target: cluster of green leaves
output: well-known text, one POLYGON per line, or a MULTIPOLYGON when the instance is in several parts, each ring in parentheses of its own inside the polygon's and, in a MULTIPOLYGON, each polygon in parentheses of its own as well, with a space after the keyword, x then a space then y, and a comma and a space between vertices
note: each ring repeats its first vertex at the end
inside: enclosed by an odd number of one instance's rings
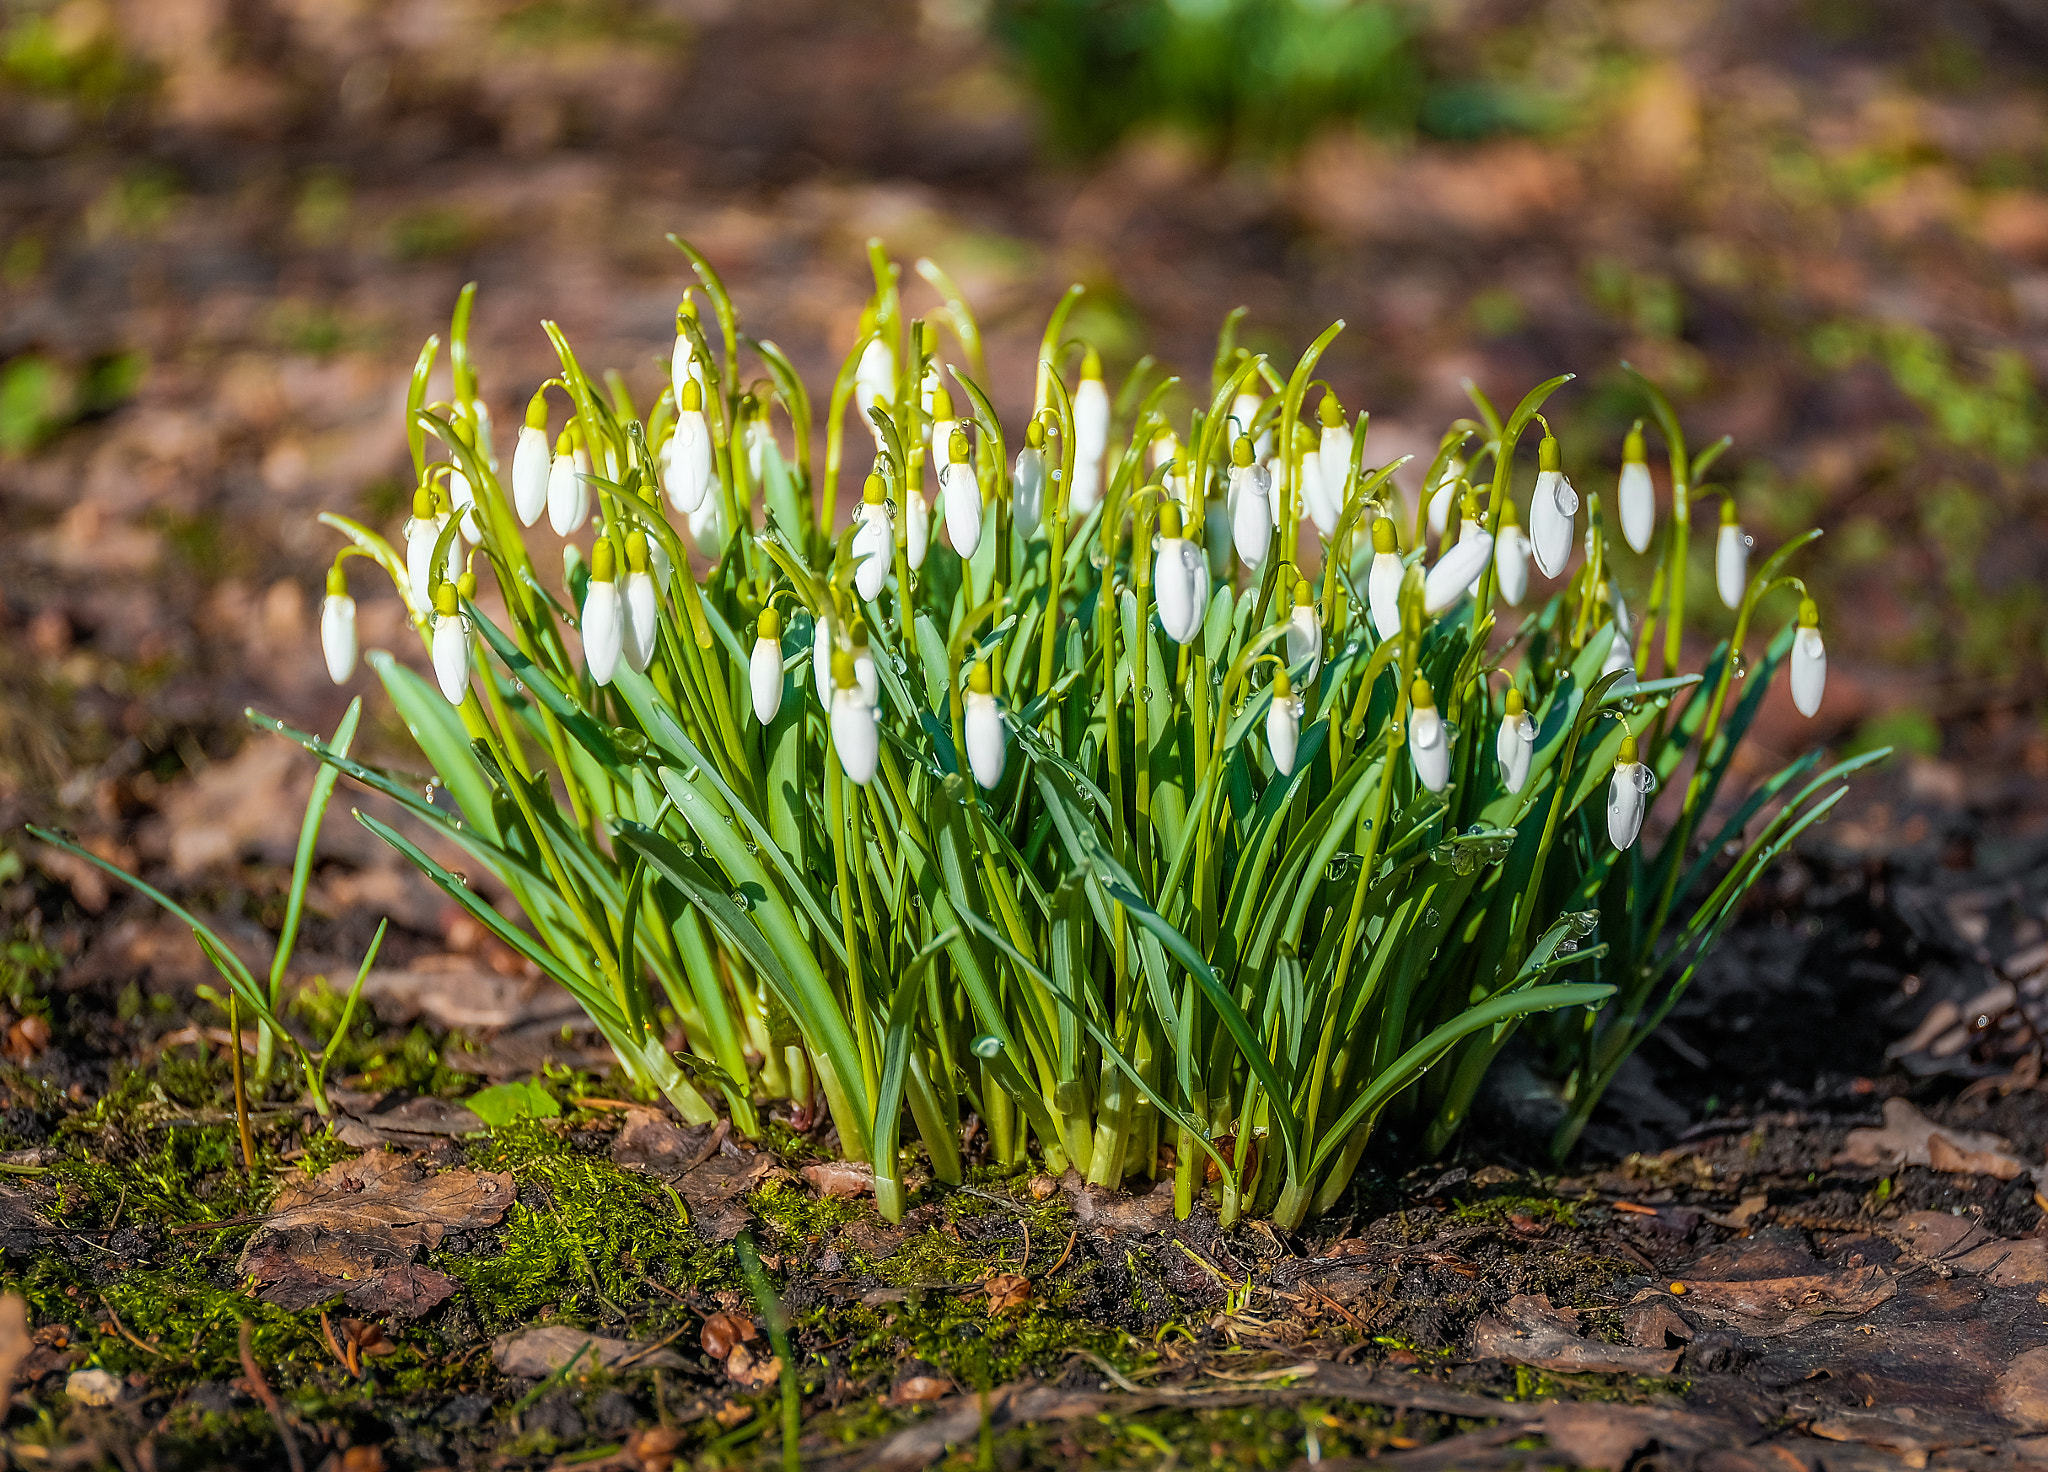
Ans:
MULTIPOLYGON (((1758 792, 1699 857, 1695 837, 1766 680, 1729 699, 1739 662, 1722 649, 1701 678, 1677 673, 1689 531, 1685 493, 1725 445, 1690 460, 1669 405, 1649 386, 1680 488, 1634 662, 1646 669, 1664 619, 1663 675, 1643 682, 1601 672, 1618 637, 1596 497, 1586 562, 1496 650, 1494 571, 1441 616, 1423 610, 1424 519, 1408 537, 1399 629, 1382 639, 1362 614, 1372 518, 1396 515, 1391 464, 1366 470, 1361 415, 1332 534, 1303 546, 1300 454, 1277 458, 1275 550, 1234 577, 1221 508, 1233 438, 1305 444, 1304 401, 1334 326, 1284 376, 1225 331, 1206 388, 1177 422, 1147 359, 1116 393, 1100 504, 1070 515, 1076 452, 1065 295, 1045 329, 1034 399, 1049 469, 1041 519, 1015 510, 1011 443, 985 392, 979 326, 942 270, 918 263, 945 303, 928 321, 907 320, 896 266, 875 246, 869 324, 831 389, 822 473, 813 472, 812 402, 779 350, 744 335, 718 276, 682 241, 713 313, 679 312, 682 349, 702 376, 722 533, 678 532, 661 499, 662 450, 679 412, 668 391, 643 423, 615 374, 600 388, 548 323, 611 547, 641 539, 668 559, 651 662, 597 684, 571 644, 592 569, 570 546, 559 598, 532 561, 493 458, 467 345, 468 290, 452 324, 453 402, 426 403, 437 338, 416 365, 408 424, 418 482, 445 509, 456 470, 473 493, 482 534, 469 566, 493 576, 502 611, 462 602, 481 657, 459 707, 383 652, 369 660, 438 777, 429 791, 265 716, 335 770, 382 793, 502 883, 532 926, 524 930, 396 827, 362 817, 491 932, 574 992, 633 1078, 700 1122, 724 1110, 749 1135, 777 1097, 829 1111, 845 1156, 871 1162, 883 1211, 900 1215, 905 1109, 937 1175, 958 1182, 963 1116, 978 1115, 1001 1162, 1038 1152, 1100 1185, 1171 1169, 1179 1211, 1212 1188, 1227 1218, 1249 1209, 1292 1223, 1337 1199, 1389 1110, 1447 1140, 1497 1051, 1523 1019, 1547 1012, 1578 1127, 1617 1066, 1676 998, 1760 868, 1840 794, 1842 770, 1800 763, 1758 792), (895 367, 867 417, 890 504, 924 498, 926 418, 945 325, 987 529, 971 559, 935 545, 913 573, 903 516, 883 587, 863 600, 834 503, 861 363, 879 341, 895 367), (1152 551, 1167 483, 1148 484, 1147 451, 1166 434, 1218 587, 1190 644, 1173 645, 1154 619, 1152 551), (1699 752, 1672 835, 1651 855, 1606 844, 1601 810, 1624 735, 1664 779, 1699 752), (874 780, 848 779, 810 671, 859 637, 873 656, 881 746, 874 780), (1274 694, 1255 673, 1275 662, 1297 598, 1309 601, 1322 647, 1292 670, 1304 699, 1298 757, 1283 773, 1259 736, 1274 694), (986 793, 962 769, 965 673, 978 664, 1007 704, 1008 773, 986 793), (1457 731, 1450 783, 1432 792, 1406 757, 1411 691, 1422 677, 1457 731), (1527 783, 1509 792, 1491 756, 1506 677, 1538 724, 1527 783), (772 603, 785 668, 779 709, 764 727, 750 702, 751 632, 772 603), (768 420, 785 416, 794 452, 785 459, 768 420), (741 378, 743 348, 766 376, 741 378)), ((1504 420, 1485 398, 1444 437, 1425 483, 1462 472, 1489 532, 1509 506, 1517 444, 1560 378, 1539 386, 1504 420)), ((323 517, 389 575, 425 638, 436 620, 397 550, 369 526, 323 517)), ((1742 639, 1789 546, 1752 581, 1731 645, 1742 639)), ((436 580, 458 528, 450 516, 432 561, 436 580)))

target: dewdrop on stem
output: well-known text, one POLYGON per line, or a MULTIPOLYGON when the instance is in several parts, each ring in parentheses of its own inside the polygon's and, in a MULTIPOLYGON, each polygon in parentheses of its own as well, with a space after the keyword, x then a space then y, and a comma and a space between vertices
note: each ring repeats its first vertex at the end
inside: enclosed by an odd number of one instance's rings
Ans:
POLYGON ((963 733, 969 766, 977 784, 985 790, 993 790, 1001 781, 1006 767, 1006 735, 998 702, 992 691, 992 678, 986 662, 977 662, 969 672, 969 688, 964 698, 963 733))
POLYGON ((1229 474, 1229 502, 1233 545, 1240 560, 1248 568, 1257 568, 1265 560, 1273 532, 1271 501, 1271 474, 1264 466, 1256 463, 1253 441, 1248 436, 1240 434, 1233 445, 1231 470, 1229 474))
POLYGON ((1810 598, 1802 598, 1798 609, 1798 623, 1789 660, 1790 689, 1795 706, 1804 717, 1811 718, 1817 714, 1823 699, 1827 672, 1827 658, 1818 620, 1817 604, 1810 598))
POLYGON ((616 556, 611 541, 600 536, 594 544, 590 560, 590 574, 581 613, 581 634, 588 671, 594 683, 603 687, 611 682, 622 652, 624 633, 621 601, 616 581, 616 556))
POLYGON ((855 509, 856 527, 851 544, 856 592, 862 600, 872 600, 880 594, 888 573, 895 545, 893 523, 883 478, 878 473, 870 473, 864 482, 862 504, 855 509))
POLYGON ((346 576, 341 565, 337 562, 328 571, 321 613, 321 641, 327 669, 334 684, 343 684, 353 675, 358 656, 358 636, 355 601, 349 594, 346 576))
POLYGON ((431 643, 431 657, 439 687, 450 705, 461 706, 467 694, 469 679, 469 643, 467 621, 461 612, 457 585, 453 580, 440 582, 434 596, 434 625, 431 643))
POLYGON ((1527 712, 1521 691, 1512 685, 1506 693, 1503 719, 1496 740, 1496 756, 1503 785, 1510 794, 1518 794, 1527 781, 1537 727, 1533 717, 1527 712))
POLYGON ((1159 543, 1155 561, 1153 592, 1161 627, 1176 644, 1188 644, 1202 628, 1209 599, 1209 574, 1205 556, 1185 535, 1181 507, 1169 499, 1161 505, 1159 516, 1159 543))
POLYGON ((1432 687, 1426 678, 1418 676, 1411 687, 1411 709, 1408 726, 1408 744, 1411 761, 1419 781, 1431 793, 1441 793, 1449 781, 1449 732, 1434 704, 1432 687))
POLYGON ((1539 471, 1531 503, 1529 537, 1536 564, 1546 577, 1555 578, 1562 573, 1570 557, 1578 497, 1561 470, 1560 444, 1547 430, 1539 445, 1539 471))
POLYGON ((1655 528, 1654 486, 1647 463, 1641 420, 1630 429, 1624 443, 1624 458, 1618 482, 1617 498, 1623 535, 1629 546, 1639 554, 1648 550, 1655 528))
POLYGON ((511 477, 514 509, 523 527, 532 527, 547 507, 551 461, 547 432, 548 411, 544 389, 532 395, 527 407, 524 422, 516 438, 511 477))
POLYGON ((1046 431, 1043 422, 1035 418, 1026 425, 1024 447, 1018 452, 1013 469, 1012 515, 1018 533, 1028 541, 1038 530, 1042 522, 1047 469, 1046 431))
POLYGON ((1111 403, 1103 380, 1100 356, 1092 346, 1084 354, 1081 377, 1072 397, 1075 458, 1074 477, 1068 500, 1069 517, 1077 520, 1091 511, 1100 500, 1111 418, 1111 403))
POLYGON ((655 581, 650 569, 648 538, 643 530, 636 528, 626 538, 627 572, 623 587, 623 653, 634 672, 644 672, 652 660, 658 639, 658 617, 655 581))
POLYGON ((1717 590, 1722 601, 1729 609, 1739 609, 1748 581, 1748 562, 1751 540, 1739 523, 1737 510, 1732 496, 1723 499, 1716 549, 1715 569, 1717 590))
POLYGON ((1288 669, 1301 671, 1299 678, 1305 686, 1314 681, 1321 668, 1322 633, 1312 587, 1306 578, 1297 577, 1293 583, 1292 600, 1285 643, 1288 669))
POLYGON ((1609 838, 1617 851, 1626 851, 1634 844, 1640 832, 1646 811, 1646 797, 1655 787, 1655 779, 1648 766, 1638 760, 1638 744, 1633 734, 1623 736, 1609 788, 1607 815, 1609 838))
POLYGON ((1368 579, 1368 601, 1372 624, 1382 640, 1392 638, 1399 632, 1401 623, 1399 596, 1404 570, 1398 546, 1397 533, 1392 518, 1382 516, 1372 521, 1371 534, 1374 552, 1368 579))
POLYGON ((763 610, 757 623, 757 637, 750 655, 749 679, 753 710, 759 723, 765 726, 773 722, 779 712, 784 692, 783 661, 780 639, 782 626, 780 615, 771 607, 763 610))
POLYGON ((852 655, 844 651, 834 651, 831 661, 833 688, 830 707, 830 731, 832 742, 845 776, 857 785, 864 786, 874 777, 878 760, 879 740, 874 705, 863 694, 857 684, 852 655))
POLYGON ((941 486, 947 536, 961 559, 971 559, 980 544, 983 528, 983 509, 980 485, 973 466, 969 461, 965 431, 957 430, 951 436, 947 464, 941 472, 941 486))

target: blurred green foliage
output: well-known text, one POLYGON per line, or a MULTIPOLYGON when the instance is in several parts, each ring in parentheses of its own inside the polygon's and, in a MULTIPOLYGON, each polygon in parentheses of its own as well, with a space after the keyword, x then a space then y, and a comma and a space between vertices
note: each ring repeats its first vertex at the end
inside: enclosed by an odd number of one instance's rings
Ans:
POLYGON ((996 0, 991 28, 1014 51, 1044 106, 1051 141, 1071 154, 1099 153, 1136 125, 1165 124, 1181 127, 1208 141, 1253 153, 1285 151, 1331 120, 1353 120, 1390 131, 1412 129, 1422 120, 1426 97, 1425 76, 1408 11, 1389 0, 996 0))
POLYGON ((146 367, 146 359, 137 352, 113 353, 93 359, 80 371, 74 371, 40 353, 30 352, 16 356, 0 366, 0 456, 15 456, 34 449, 59 431, 80 420, 109 412, 134 394, 146 367))
POLYGON ((13 1, 0 12, 0 78, 12 86, 43 95, 62 97, 80 104, 89 114, 100 114, 123 95, 144 83, 144 72, 118 47, 113 28, 99 9, 79 6, 58 7, 13 1))

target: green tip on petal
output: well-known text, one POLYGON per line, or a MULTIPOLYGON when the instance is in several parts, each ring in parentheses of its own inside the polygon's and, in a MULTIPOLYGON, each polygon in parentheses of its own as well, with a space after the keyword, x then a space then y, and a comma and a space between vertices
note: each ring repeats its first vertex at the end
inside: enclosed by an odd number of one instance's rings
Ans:
POLYGON ((1512 499, 1504 497, 1501 505, 1499 522, 1500 528, 1519 527, 1518 514, 1512 499))
POLYGON ((1561 450, 1558 440, 1547 432, 1539 444, 1539 469, 1546 472, 1559 470, 1561 465, 1561 450))
POLYGON ((599 537, 593 547, 590 562, 592 581, 611 582, 616 580, 616 555, 614 547, 608 538, 599 537))
POLYGON ((971 692, 984 695, 992 693, 992 677, 986 661, 974 663, 969 672, 969 688, 971 692))
POLYGON ((1632 734, 1626 734, 1622 739, 1617 758, 1617 765, 1632 765, 1638 762, 1638 742, 1632 734))
POLYGON ((566 426, 557 437, 553 453, 557 457, 568 457, 574 449, 574 439, 570 427, 566 426))
POLYGON ((838 688, 844 689, 853 688, 856 684, 853 656, 849 652, 842 650, 835 650, 831 657, 832 683, 838 688))
POLYGON ((1100 382, 1104 376, 1100 355, 1092 345, 1085 348, 1081 374, 1082 379, 1100 382))
POLYGON ((1519 687, 1509 686, 1505 696, 1505 715, 1510 719, 1519 717, 1525 713, 1525 702, 1519 687))
POLYGON ((1046 437, 1044 425, 1040 421, 1033 419, 1026 425, 1025 438, 1027 446, 1034 449, 1042 449, 1045 443, 1046 437))
POLYGON ((626 541, 626 552, 628 569, 634 573, 644 573, 648 571, 649 563, 648 538, 644 530, 636 528, 629 532, 626 541))
POLYGON ((1624 461, 1630 463, 1644 463, 1646 459, 1646 451, 1644 437, 1642 431, 1642 421, 1638 420, 1629 431, 1624 441, 1624 461))
POLYGON ((948 389, 941 383, 933 391, 931 417, 935 420, 947 420, 954 417, 953 405, 948 389))
POLYGON ((1293 593, 1293 604, 1297 607, 1311 606, 1313 602, 1313 591, 1311 585, 1306 578, 1297 578, 1294 584, 1293 593))
POLYGON ((544 388, 536 391, 530 399, 525 412, 525 423, 527 427, 539 430, 545 430, 548 420, 548 410, 544 388))
POLYGON ((683 385, 678 406, 680 412, 701 412, 703 405, 702 389, 695 378, 687 378, 683 385))
POLYGON ((757 622, 757 633, 760 638, 771 640, 779 640, 782 628, 781 618, 776 609, 770 607, 763 610, 757 622))
POLYGON ((427 485, 420 485, 414 492, 412 502, 412 515, 416 520, 430 520, 435 514, 435 504, 433 492, 427 485))
POLYGON ((1732 496, 1723 498, 1720 518, 1721 524, 1725 526, 1734 526, 1739 524, 1738 511, 1732 496))
POLYGON ((1291 696, 1292 690, 1289 674, 1284 667, 1277 667, 1273 676, 1272 689, 1275 698, 1285 698, 1291 696))
POLYGON ((968 462, 969 454, 967 438, 964 430, 956 428, 952 433, 949 446, 949 458, 951 463, 962 464, 968 462))
POLYGON ((456 579, 455 587, 458 597, 463 600, 474 600, 478 587, 478 580, 475 572, 465 571, 456 579))

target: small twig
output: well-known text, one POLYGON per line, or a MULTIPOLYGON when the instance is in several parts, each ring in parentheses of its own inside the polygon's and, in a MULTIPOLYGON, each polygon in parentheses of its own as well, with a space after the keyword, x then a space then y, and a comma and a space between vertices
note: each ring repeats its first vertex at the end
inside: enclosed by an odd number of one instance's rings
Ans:
POLYGON ((654 1279, 649 1275, 643 1273, 642 1278, 645 1283, 678 1302, 687 1305, 688 1300, 654 1279))
POLYGON ((327 1346, 344 1368, 354 1376, 355 1372, 334 1333, 329 1316, 323 1312, 320 1317, 320 1323, 327 1346))
POLYGON ((1032 1250, 1032 1244, 1028 1219, 1020 1223, 1023 1234, 1023 1257, 1017 1269, 1020 1274, 1025 1272, 1028 1268, 1032 1250))
POLYGON ((678 1174, 687 1175, 705 1163, 717 1153, 730 1134, 731 1126, 729 1120, 720 1119, 714 1128, 708 1140, 695 1157, 690 1160, 678 1174))
POLYGON ((278 1214, 268 1213, 239 1215, 208 1222, 192 1223, 172 1226, 165 1229, 167 1234, 175 1235, 212 1230, 220 1230, 268 1222, 278 1214))
POLYGON ((287 1424, 280 1399, 264 1378, 256 1361, 253 1350, 253 1323, 244 1317, 240 1324, 239 1343, 240 1360, 252 1391, 263 1405, 273 1421, 284 1447, 291 1472, 304 1472, 304 1465, 299 1450, 287 1424))
MULTIPOLYGON (((229 1050, 232 1062, 232 1087, 241 1147, 247 1173, 253 1179, 257 1173, 255 1150, 244 1086, 243 1069, 243 1049, 239 1046, 231 1046, 229 1050)), ((230 1032, 236 1039, 240 1038, 236 998, 231 991, 229 999, 229 1016, 230 1032)))
POLYGON ((610 1367, 615 1370, 621 1370, 655 1353, 682 1336, 690 1326, 687 1322, 683 1327, 677 1329, 662 1339, 623 1358, 610 1367))
POLYGON ((101 1301, 108 1315, 110 1324, 122 1338, 146 1353, 159 1358, 165 1357, 164 1352, 151 1346, 129 1331, 119 1318, 110 1300, 101 1294, 101 1301))
POLYGON ((1022 1215, 1028 1216, 1028 1210, 1016 1202, 1006 1197, 971 1185, 963 1185, 954 1188, 961 1193, 970 1195, 1005 1207, 1022 1215))
POLYGON ((1060 1256, 1044 1276, 1048 1279, 1055 1275, 1068 1259, 1078 1239, 1078 1227, 1071 1232, 1069 1240, 1060 1256))

